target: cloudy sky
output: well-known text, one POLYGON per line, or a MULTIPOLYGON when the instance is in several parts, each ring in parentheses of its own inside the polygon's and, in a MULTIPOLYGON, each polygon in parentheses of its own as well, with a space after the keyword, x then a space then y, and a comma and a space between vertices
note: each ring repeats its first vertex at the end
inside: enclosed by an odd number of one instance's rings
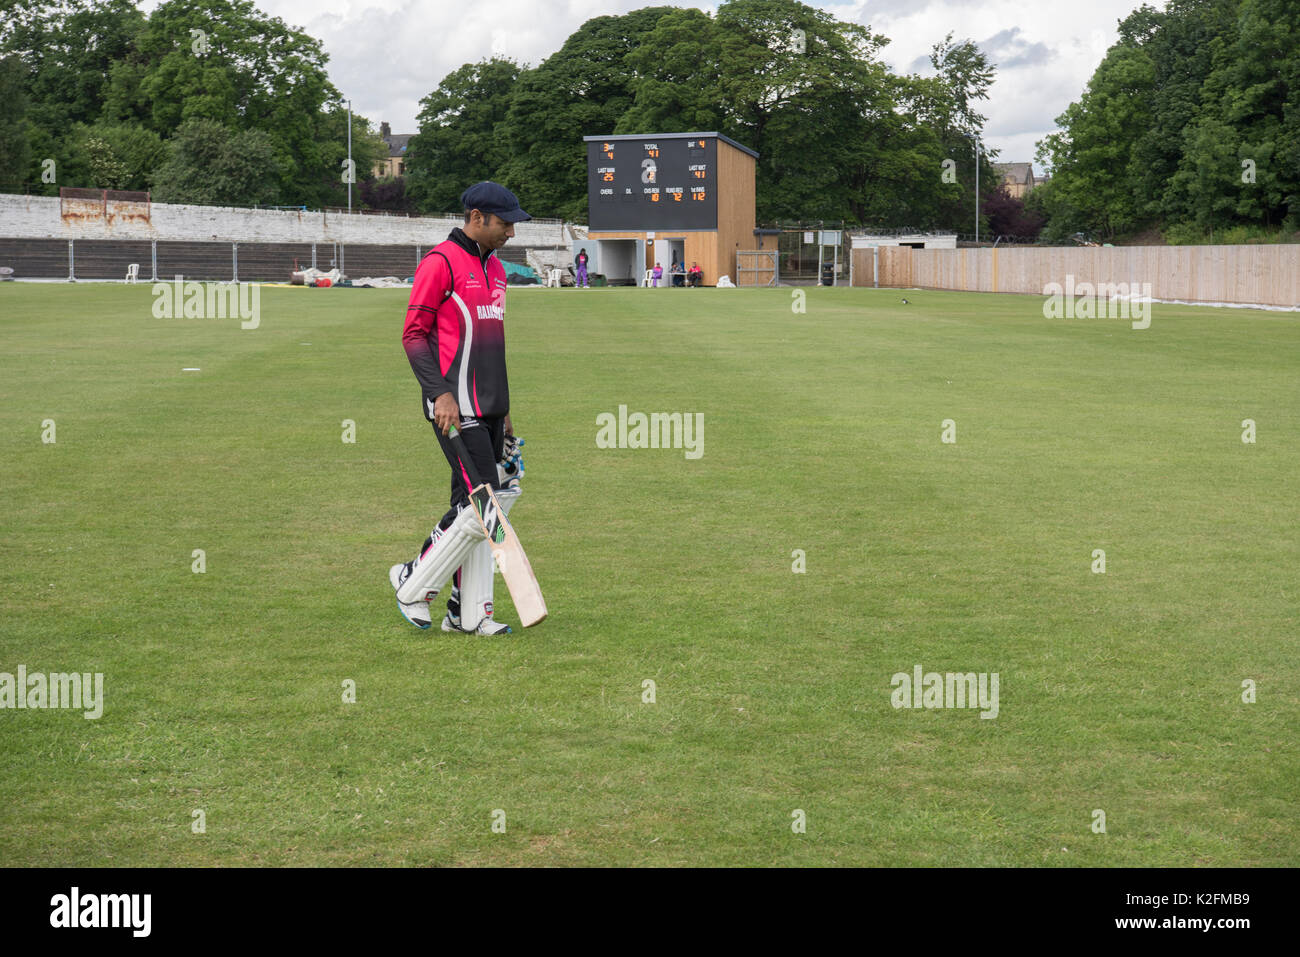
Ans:
MULTIPOLYGON (((331 79, 358 112, 376 122, 387 120, 395 133, 415 132, 419 100, 458 66, 496 54, 533 66, 552 54, 584 20, 654 5, 694 6, 712 12, 718 3, 671 4, 671 0, 478 0, 477 4, 439 0, 255 0, 258 8, 324 41, 331 79)), ((926 54, 950 30, 958 40, 973 38, 998 66, 998 77, 980 111, 987 115, 987 145, 1000 150, 1002 161, 1032 161, 1037 140, 1054 129, 1054 119, 1079 93, 1115 37, 1117 21, 1139 5, 1141 0, 851 0, 811 3, 841 20, 863 24, 890 38, 883 57, 896 72, 931 73, 926 54)), ((153 10, 158 0, 143 0, 142 9, 153 10)), ((1162 9, 1165 0, 1147 0, 1162 9)))

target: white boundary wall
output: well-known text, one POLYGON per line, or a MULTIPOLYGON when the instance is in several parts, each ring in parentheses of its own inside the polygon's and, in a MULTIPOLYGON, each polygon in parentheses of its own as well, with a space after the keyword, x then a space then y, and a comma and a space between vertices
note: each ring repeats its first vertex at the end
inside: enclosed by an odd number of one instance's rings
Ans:
MULTIPOLYGON (((63 221, 58 197, 0 194, 0 237, 19 239, 131 239, 279 243, 426 244, 442 241, 453 227, 464 225, 462 217, 409 217, 368 215, 316 211, 266 210, 152 203, 150 222, 63 221)), ((577 237, 585 240, 586 228, 566 224, 525 222, 516 225, 514 244, 524 246, 569 246, 577 237)))

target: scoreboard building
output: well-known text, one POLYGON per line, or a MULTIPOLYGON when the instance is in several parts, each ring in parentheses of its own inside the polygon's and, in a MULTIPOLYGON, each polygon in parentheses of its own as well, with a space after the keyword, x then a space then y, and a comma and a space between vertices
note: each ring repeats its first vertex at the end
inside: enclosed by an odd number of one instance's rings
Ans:
POLYGON ((663 285, 670 285, 670 266, 675 258, 684 262, 687 269, 697 261, 703 273, 703 283, 712 287, 723 274, 736 281, 736 250, 753 248, 755 241, 755 185, 757 153, 716 132, 684 133, 583 137, 587 147, 590 271, 603 274, 609 282, 639 284, 648 269, 660 262, 664 271, 663 285))

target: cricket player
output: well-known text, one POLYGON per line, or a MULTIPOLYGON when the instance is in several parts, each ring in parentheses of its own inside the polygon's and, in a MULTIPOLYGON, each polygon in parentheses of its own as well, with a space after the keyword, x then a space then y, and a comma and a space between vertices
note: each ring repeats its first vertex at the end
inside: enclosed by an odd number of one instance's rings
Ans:
POLYGON ((397 593, 398 608, 410 623, 424 630, 433 622, 430 604, 450 577, 452 585, 441 630, 492 635, 510 633, 510 627, 493 619, 493 555, 469 503, 470 482, 447 435, 456 424, 477 474, 494 485, 501 509, 507 512, 517 498, 522 465, 511 421, 504 341, 505 269, 495 254, 514 234, 514 223, 530 220, 513 192, 494 182, 479 182, 461 194, 466 220, 425 256, 417 268, 405 320, 403 346, 420 387, 423 410, 451 467, 451 505, 413 559, 390 568, 390 583, 397 593))

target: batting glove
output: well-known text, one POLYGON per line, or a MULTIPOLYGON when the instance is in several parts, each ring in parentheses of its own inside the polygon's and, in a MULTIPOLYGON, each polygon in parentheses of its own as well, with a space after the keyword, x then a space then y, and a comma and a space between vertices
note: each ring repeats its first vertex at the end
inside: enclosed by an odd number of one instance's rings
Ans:
POLYGON ((500 483, 502 488, 508 488, 517 487, 520 479, 525 475, 521 450, 525 443, 523 439, 513 435, 507 435, 504 442, 502 459, 497 466, 500 483))

